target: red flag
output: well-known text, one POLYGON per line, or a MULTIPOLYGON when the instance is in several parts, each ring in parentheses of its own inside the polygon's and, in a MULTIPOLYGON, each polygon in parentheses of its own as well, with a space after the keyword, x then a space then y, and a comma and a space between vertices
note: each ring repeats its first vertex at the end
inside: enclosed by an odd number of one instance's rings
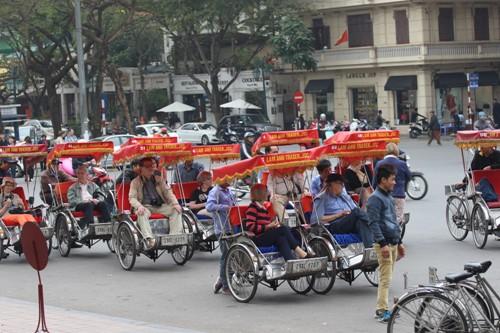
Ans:
POLYGON ((348 32, 346 29, 339 37, 334 45, 337 46, 341 44, 345 43, 349 41, 349 37, 348 32))

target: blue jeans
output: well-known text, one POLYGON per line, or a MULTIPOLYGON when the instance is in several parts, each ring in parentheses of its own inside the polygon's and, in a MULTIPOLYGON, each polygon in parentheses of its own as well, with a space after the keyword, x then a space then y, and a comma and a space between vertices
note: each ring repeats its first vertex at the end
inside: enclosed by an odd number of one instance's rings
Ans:
POLYGON ((226 279, 225 272, 225 263, 228 251, 228 246, 227 241, 221 239, 221 235, 220 234, 218 238, 219 240, 219 246, 221 253, 221 255, 219 265, 219 278, 223 285, 223 288, 228 288, 228 283, 226 279))
POLYGON ((368 217, 366 213, 362 210, 358 208, 354 208, 350 214, 335 220, 326 226, 329 231, 333 234, 343 234, 354 233, 359 234, 362 239, 365 248, 369 248, 373 247, 373 234, 368 225, 368 217))
POLYGON ((266 247, 274 245, 277 246, 280 253, 284 258, 286 260, 290 260, 295 259, 292 250, 295 250, 299 245, 298 241, 294 237, 291 232, 289 228, 285 226, 280 226, 279 228, 273 229, 268 230, 252 239, 257 247, 266 247))

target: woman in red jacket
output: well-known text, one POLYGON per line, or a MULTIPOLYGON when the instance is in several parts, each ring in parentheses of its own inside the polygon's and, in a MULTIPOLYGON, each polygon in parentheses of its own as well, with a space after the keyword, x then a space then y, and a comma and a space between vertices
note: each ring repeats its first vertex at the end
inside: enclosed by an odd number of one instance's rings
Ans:
POLYGON ((267 187, 263 184, 256 184, 252 186, 250 194, 252 201, 247 210, 244 225, 245 230, 256 234, 252 238, 253 242, 259 247, 264 247, 273 245, 277 246, 281 255, 287 260, 298 258, 305 258, 309 255, 301 248, 299 243, 290 232, 289 228, 280 224, 276 217, 272 217, 264 204, 268 196, 267 187), (296 256, 292 255, 292 250, 294 251, 296 256))

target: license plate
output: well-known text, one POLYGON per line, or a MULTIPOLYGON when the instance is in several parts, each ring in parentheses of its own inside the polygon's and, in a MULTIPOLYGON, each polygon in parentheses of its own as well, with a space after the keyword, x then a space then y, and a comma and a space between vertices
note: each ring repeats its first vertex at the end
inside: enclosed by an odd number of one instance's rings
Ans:
POLYGON ((294 216, 290 216, 288 219, 288 227, 292 228, 297 227, 297 218, 294 216))
POLYGON ((369 260, 372 261, 378 261, 377 253, 376 252, 372 250, 373 251, 369 251, 369 260))
POLYGON ((95 226, 94 231, 96 236, 97 235, 108 235, 112 234, 112 226, 110 225, 106 225, 104 226, 95 226))
POLYGON ((162 236, 161 239, 161 245, 164 246, 170 246, 183 245, 187 244, 188 240, 188 235, 186 234, 181 234, 177 235, 170 235, 162 236))
POLYGON ((292 273, 304 273, 316 271, 320 270, 322 265, 322 261, 319 257, 318 259, 311 259, 304 261, 299 261, 292 264, 292 270, 291 268, 292 273))

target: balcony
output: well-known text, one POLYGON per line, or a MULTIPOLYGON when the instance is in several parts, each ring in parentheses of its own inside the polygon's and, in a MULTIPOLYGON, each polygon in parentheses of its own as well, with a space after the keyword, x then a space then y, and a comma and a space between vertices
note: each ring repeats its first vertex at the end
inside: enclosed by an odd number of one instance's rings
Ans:
MULTIPOLYGON (((469 61, 477 62, 496 61, 500 60, 500 42, 481 42, 459 43, 452 43, 428 44, 414 45, 416 44, 381 47, 371 47, 325 50, 316 52, 315 57, 318 62, 318 70, 337 69, 360 68, 399 66, 419 65, 449 63, 469 61)), ((291 68, 283 68, 286 71, 291 68)))

